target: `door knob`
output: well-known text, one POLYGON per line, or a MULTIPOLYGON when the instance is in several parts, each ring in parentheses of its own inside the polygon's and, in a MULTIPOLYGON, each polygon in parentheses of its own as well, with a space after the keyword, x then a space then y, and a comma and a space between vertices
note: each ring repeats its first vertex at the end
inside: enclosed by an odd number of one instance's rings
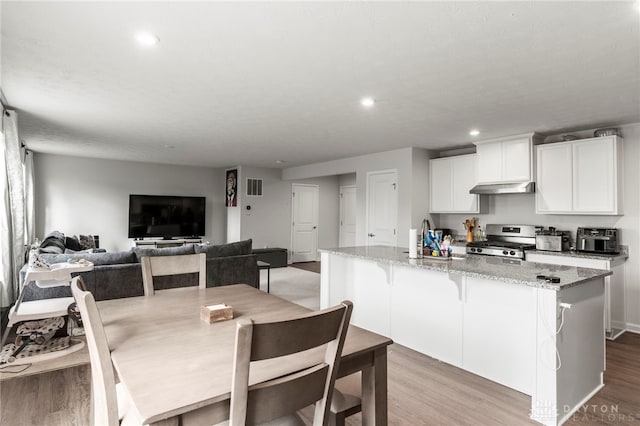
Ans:
POLYGON ((313 226, 312 230, 313 229, 317 229, 317 226, 313 226))
POLYGON ((369 237, 373 237, 376 235, 372 233, 369 233, 368 235, 369 237))

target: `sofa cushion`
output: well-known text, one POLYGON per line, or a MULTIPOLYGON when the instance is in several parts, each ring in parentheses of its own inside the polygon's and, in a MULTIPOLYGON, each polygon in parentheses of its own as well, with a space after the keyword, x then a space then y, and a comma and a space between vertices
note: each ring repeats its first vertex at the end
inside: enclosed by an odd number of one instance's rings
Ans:
POLYGON ((91 262, 96 266, 101 265, 124 264, 137 262, 136 255, 131 251, 124 251, 122 252, 88 253, 50 254, 43 254, 43 259, 50 263, 61 263, 66 262, 70 259, 85 259, 91 262))
POLYGON ((212 287, 242 283, 246 284, 259 288, 259 278, 260 278, 256 255, 248 255, 211 258, 207 259, 207 287, 212 287))
POLYGON ((206 257, 209 258, 223 257, 234 256, 247 255, 252 253, 252 239, 220 245, 195 245, 195 253, 206 253, 206 257))
POLYGON ((180 255, 193 254, 195 253, 193 243, 188 245, 180 246, 176 247, 160 248, 153 248, 135 247, 132 249, 136 256, 137 262, 141 262, 141 257, 146 256, 150 257, 153 256, 167 256, 180 255))
POLYGON ((75 254, 90 253, 94 253, 94 249, 78 250, 74 250, 67 248, 66 248, 64 252, 66 254, 75 254))

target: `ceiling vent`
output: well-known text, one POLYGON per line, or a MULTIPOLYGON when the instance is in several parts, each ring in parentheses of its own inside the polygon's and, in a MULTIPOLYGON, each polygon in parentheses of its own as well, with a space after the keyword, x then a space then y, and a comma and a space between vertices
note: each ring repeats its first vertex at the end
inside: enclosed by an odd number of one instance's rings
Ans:
POLYGON ((247 181, 247 196, 263 197, 263 180, 258 178, 248 178, 247 181))

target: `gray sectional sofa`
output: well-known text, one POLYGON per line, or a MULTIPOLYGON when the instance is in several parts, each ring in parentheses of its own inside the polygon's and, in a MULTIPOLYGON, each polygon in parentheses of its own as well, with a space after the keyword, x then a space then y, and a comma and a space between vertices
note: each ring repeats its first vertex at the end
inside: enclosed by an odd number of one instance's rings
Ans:
MULTIPOLYGON (((259 272, 256 255, 252 253, 252 240, 220 245, 190 245, 168 248, 142 248, 136 247, 126 252, 41 254, 42 258, 51 263, 65 262, 71 259, 85 259, 94 263, 94 270, 76 274, 82 276, 88 290, 92 292, 97 301, 143 295, 142 273, 140 260, 142 256, 161 256, 206 253, 207 287, 244 283, 259 288, 259 272)), ((69 287, 40 288, 31 283, 25 290, 24 301, 71 296, 69 287)), ((178 275, 154 278, 154 287, 161 289, 198 285, 197 274, 178 275)), ((22 269, 21 280, 23 280, 27 265, 22 269)))

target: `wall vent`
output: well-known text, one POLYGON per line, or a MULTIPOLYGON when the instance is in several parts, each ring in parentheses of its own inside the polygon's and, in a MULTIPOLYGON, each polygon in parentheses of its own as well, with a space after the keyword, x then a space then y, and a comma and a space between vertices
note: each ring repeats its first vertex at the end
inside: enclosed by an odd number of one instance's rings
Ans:
POLYGON ((263 197, 263 180, 259 178, 247 178, 247 196, 263 197))

